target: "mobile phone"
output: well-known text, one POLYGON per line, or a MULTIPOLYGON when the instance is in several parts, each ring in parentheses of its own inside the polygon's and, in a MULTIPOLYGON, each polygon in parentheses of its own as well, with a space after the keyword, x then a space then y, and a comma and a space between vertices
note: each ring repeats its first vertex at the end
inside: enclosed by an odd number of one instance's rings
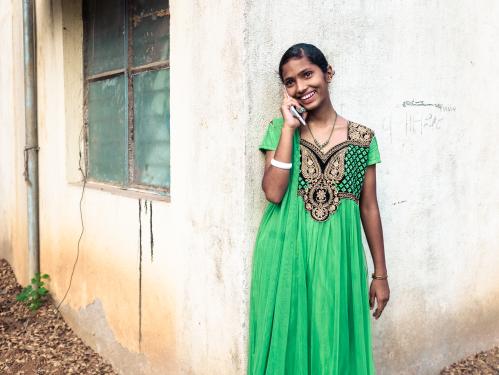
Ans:
MULTIPOLYGON (((297 118, 302 125, 306 126, 307 124, 301 115, 302 114, 299 114, 305 111, 306 110, 304 108, 300 108, 301 112, 299 113, 295 106, 291 106, 290 109, 291 112, 295 118, 297 118)), ((286 94, 289 99, 289 95, 287 92, 286 88, 284 88, 286 94)))
POLYGON ((293 116, 297 118, 302 125, 306 126, 307 124, 300 114, 294 106, 291 106, 290 109, 291 113, 292 111, 293 116))

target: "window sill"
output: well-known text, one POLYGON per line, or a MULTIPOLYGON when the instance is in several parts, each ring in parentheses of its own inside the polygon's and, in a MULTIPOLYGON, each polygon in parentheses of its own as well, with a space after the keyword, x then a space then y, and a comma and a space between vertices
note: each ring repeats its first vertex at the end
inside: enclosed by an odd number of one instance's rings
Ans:
MULTIPOLYGON (((87 181, 84 187, 88 188, 108 192, 112 194, 131 198, 148 200, 155 201, 171 202, 169 191, 163 194, 152 191, 139 189, 130 187, 128 188, 123 188, 119 186, 95 182, 96 181, 87 181)), ((82 187, 84 182, 69 182, 69 185, 74 186, 82 187)))

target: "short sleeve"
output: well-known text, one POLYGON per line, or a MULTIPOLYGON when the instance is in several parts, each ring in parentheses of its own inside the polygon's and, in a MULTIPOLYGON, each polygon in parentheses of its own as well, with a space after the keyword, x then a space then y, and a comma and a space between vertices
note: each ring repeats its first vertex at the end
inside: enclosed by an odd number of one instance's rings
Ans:
POLYGON ((367 165, 371 165, 382 162, 381 161, 380 156, 378 148, 377 140, 375 136, 374 135, 370 143, 368 154, 368 160, 367 165))
POLYGON ((283 125, 283 118, 276 118, 270 122, 268 126, 264 137, 259 147, 260 151, 275 150, 277 148, 279 141, 283 125))

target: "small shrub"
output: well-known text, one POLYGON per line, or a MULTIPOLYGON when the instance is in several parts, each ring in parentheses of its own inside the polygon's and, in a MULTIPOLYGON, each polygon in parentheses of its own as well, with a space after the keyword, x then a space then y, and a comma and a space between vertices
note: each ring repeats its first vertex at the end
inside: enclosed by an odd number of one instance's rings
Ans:
POLYGON ((16 300, 22 302, 26 304, 30 310, 34 311, 39 309, 43 304, 45 300, 45 296, 48 294, 48 290, 45 286, 44 280, 49 279, 49 274, 44 274, 36 273, 34 277, 31 280, 31 284, 22 289, 22 291, 16 296, 16 300))

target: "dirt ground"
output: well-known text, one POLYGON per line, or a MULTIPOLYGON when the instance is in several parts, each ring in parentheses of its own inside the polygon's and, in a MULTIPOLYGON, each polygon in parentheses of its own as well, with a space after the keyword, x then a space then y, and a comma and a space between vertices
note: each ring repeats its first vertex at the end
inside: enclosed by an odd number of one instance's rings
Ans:
POLYGON ((448 366, 442 370, 441 375, 459 375, 463 374, 482 375, 499 375, 499 347, 496 347, 491 350, 480 352, 461 361, 448 366))
MULTIPOLYGON (((74 374, 117 374, 107 362, 79 339, 65 322, 53 304, 49 301, 36 312, 32 312, 23 304, 16 301, 15 297, 21 290, 9 265, 5 260, 0 260, 0 374, 55 374, 59 375, 74 374)), ((499 346, 488 351, 478 353, 457 363, 451 365, 442 370, 441 375, 499 375, 499 346)))
POLYGON ((74 374, 116 374, 110 365, 106 362, 80 339, 74 333, 65 322, 53 304, 49 301, 36 312, 30 311, 24 304, 16 301, 15 297, 21 290, 8 263, 4 260, 0 260, 0 374, 55 374, 59 375, 74 374))

